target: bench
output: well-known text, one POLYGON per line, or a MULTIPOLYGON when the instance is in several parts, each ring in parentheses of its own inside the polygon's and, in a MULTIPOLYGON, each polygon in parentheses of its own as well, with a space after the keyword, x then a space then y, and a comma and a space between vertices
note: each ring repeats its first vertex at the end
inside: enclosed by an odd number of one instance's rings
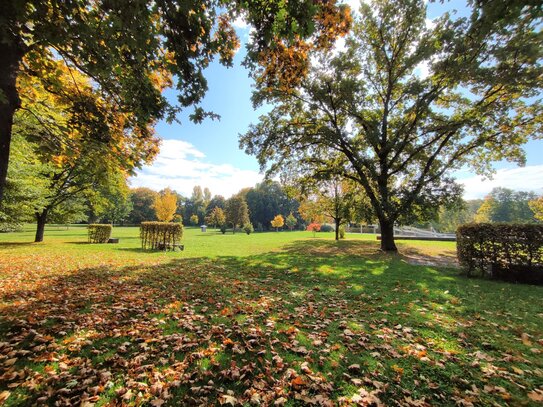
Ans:
POLYGON ((157 248, 158 250, 162 250, 165 251, 170 250, 174 251, 177 247, 180 251, 184 251, 184 245, 182 244, 159 244, 157 248))
POLYGON ((119 243, 119 238, 109 238, 109 241, 108 239, 107 243, 111 243, 115 244, 119 243))

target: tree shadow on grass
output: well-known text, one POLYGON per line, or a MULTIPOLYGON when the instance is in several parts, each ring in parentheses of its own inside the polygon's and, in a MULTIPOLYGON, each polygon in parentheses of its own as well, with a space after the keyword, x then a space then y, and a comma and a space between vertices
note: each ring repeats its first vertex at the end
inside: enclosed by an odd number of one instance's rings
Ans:
POLYGON ((0 242, 0 250, 5 249, 12 249, 25 246, 30 246, 36 244, 33 242, 0 242))
MULTIPOLYGON (((517 397, 526 392, 514 383, 502 384, 498 378, 487 378, 478 366, 473 367, 473 353, 480 350, 478 329, 488 333, 486 351, 495 358, 509 350, 511 340, 487 321, 474 319, 474 314, 486 309, 499 316, 492 323, 508 324, 512 314, 502 299, 508 284, 489 282, 484 290, 470 280, 459 278, 456 271, 409 265, 402 256, 379 253, 371 242, 310 240, 290 243, 280 251, 242 257, 224 256, 217 258, 176 258, 162 264, 111 268, 105 266, 62 272, 36 270, 33 279, 2 288, 0 316, 0 352, 11 360, 0 359, 0 390, 10 391, 12 405, 43 404, 74 405, 85 401, 117 404, 130 401, 143 404, 157 398, 174 405, 212 404, 230 389, 240 402, 247 402, 256 391, 265 405, 279 398, 322 397, 337 403, 339 397, 352 395, 362 382, 385 402, 402 399, 406 393, 434 405, 470 393, 472 383, 488 382, 504 386, 517 397)), ((514 297, 517 315, 522 316, 541 303, 541 289, 534 287, 508 293, 514 297)), ((478 402, 501 401, 499 394, 490 394, 478 402)), ((533 388, 528 376, 516 379, 523 387, 533 388)), ((542 333, 531 330, 534 337, 542 333)))

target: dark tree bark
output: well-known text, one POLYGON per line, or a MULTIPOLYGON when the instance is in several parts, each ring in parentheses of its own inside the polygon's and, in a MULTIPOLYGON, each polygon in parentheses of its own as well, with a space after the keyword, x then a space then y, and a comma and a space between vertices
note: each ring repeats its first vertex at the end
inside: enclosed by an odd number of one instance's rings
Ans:
POLYGON ((45 227, 48 213, 48 209, 44 209, 42 212, 36 213, 37 225, 36 233, 35 238, 35 242, 43 242, 44 234, 45 227))
POLYGON ((9 161, 13 119, 15 112, 20 106, 20 101, 16 86, 16 81, 19 68, 24 53, 17 40, 13 39, 13 41, 7 42, 0 41, 0 54, 2 58, 0 65, 0 204, 3 199, 9 161))
POLYGON ((339 239, 339 235, 340 221, 342 221, 338 218, 335 218, 335 240, 338 241, 339 239))
POLYGON ((394 223, 388 220, 379 220, 380 227, 381 231, 381 250, 385 252, 397 252, 397 249, 394 238, 394 223))

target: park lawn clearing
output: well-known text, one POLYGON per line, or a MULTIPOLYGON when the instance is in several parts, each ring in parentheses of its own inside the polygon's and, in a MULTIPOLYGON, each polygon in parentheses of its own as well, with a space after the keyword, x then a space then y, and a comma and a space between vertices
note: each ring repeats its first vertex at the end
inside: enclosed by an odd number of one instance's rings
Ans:
POLYGON ((448 242, 401 242, 401 255, 381 255, 374 237, 349 235, 346 241, 335 242, 330 234, 299 232, 224 235, 191 229, 185 231, 183 252, 146 252, 139 249, 137 228, 114 228, 113 236, 122 238, 119 245, 88 245, 83 227, 66 230, 47 230, 44 244, 27 244, 30 232, 0 235, 0 401, 7 405, 55 404, 60 405, 180 405, 207 404, 350 405, 390 404, 411 405, 539 405, 543 397, 543 287, 464 278, 456 268, 412 264, 412 258, 427 259, 429 264, 452 254, 455 245, 448 242))

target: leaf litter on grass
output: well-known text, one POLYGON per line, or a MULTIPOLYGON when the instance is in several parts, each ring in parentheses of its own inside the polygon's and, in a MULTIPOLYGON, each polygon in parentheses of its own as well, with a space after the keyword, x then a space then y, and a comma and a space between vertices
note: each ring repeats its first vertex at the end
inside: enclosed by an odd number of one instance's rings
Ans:
POLYGON ((7 405, 53 404, 58 405, 244 405, 396 405, 415 406, 438 405, 537 405, 543 393, 543 375, 540 288, 531 287, 521 290, 506 284, 489 283, 494 289, 483 290, 476 282, 456 276, 456 271, 406 265, 400 258, 358 252, 352 244, 346 254, 331 243, 320 244, 322 252, 301 242, 282 252, 251 256, 176 260, 169 258, 126 266, 119 259, 101 260, 98 267, 79 267, 76 257, 56 263, 44 256, 19 262, 25 267, 0 271, 9 277, 2 282, 0 317, 0 399, 7 405), (505 290, 514 307, 499 303, 505 290))

